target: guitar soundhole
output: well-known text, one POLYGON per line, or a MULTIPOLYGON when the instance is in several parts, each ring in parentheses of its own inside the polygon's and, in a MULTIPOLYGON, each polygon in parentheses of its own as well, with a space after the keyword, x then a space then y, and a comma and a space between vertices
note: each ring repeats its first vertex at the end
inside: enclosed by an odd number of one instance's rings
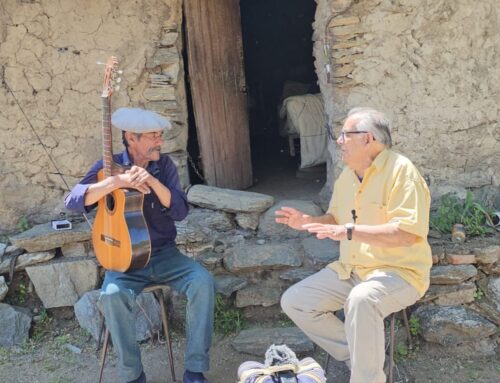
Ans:
POLYGON ((110 212, 114 211, 115 205, 115 200, 112 194, 108 194, 106 197, 106 206, 109 212, 110 210, 110 212))

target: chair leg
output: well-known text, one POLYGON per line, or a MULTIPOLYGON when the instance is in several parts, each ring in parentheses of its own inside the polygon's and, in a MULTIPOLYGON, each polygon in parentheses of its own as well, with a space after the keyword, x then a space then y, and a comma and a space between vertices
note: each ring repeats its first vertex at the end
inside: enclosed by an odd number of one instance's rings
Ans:
POLYGON ((104 332, 105 326, 104 318, 102 314, 100 316, 100 329, 97 342, 96 349, 96 355, 99 350, 101 346, 102 336, 104 332))
POLYGON ((393 378, 394 358, 394 354, 395 332, 395 314, 394 312, 391 316, 390 323, 390 336, 389 343, 390 341, 389 360, 388 383, 393 383, 393 378))
POLYGON ((289 148, 290 156, 293 157, 295 156, 295 149, 294 142, 294 138, 293 136, 289 136, 288 138, 289 144, 289 148))
POLYGON ((407 313, 406 308, 402 310, 403 314, 403 316, 406 332, 409 350, 413 350, 413 343, 411 335, 409 323, 407 313))
POLYGON ((103 344, 103 349, 102 347, 101 355, 100 366, 98 383, 101 383, 102 379, 103 372, 109 341, 109 331, 106 327, 105 334, 103 344))
POLYGON ((155 291, 160 304, 162 321, 166 342, 169 361, 172 380, 176 382, 175 372, 172 348, 170 335, 168 326, 168 322, 166 313, 166 309, 162 290, 160 289, 155 291))
POLYGON ((326 374, 328 371, 328 370, 330 359, 330 354, 328 353, 326 353, 325 367, 324 369, 326 374))

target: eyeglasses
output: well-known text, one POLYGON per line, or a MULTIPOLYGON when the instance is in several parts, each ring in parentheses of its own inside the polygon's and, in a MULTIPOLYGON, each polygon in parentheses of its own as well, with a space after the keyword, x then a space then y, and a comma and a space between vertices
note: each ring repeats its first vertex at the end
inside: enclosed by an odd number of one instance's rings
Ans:
POLYGON ((141 134, 142 137, 145 137, 151 140, 163 139, 164 130, 161 131, 144 133, 141 134))
POLYGON ((346 138, 347 135, 351 134, 355 134, 368 133, 368 131, 341 131, 340 134, 339 138, 341 142, 345 142, 346 138))

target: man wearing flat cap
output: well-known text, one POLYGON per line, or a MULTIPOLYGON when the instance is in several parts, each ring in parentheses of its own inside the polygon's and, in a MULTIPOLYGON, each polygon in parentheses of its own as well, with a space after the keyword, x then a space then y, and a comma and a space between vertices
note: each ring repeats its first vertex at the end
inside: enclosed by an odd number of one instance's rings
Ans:
POLYGON ((187 198, 180 185, 176 167, 168 155, 161 153, 164 129, 171 129, 170 121, 153 112, 136 108, 120 108, 112 114, 112 124, 122 132, 124 151, 114 156, 114 162, 130 168, 122 174, 114 175, 97 182, 97 174, 103 167, 102 159, 95 163, 87 174, 72 190, 65 200, 66 208, 81 212, 87 212, 97 206, 99 200, 112 191, 121 188, 132 188, 144 193, 143 213, 147 224, 152 247, 150 261, 145 268, 125 272, 107 271, 101 290, 99 301, 118 356, 121 375, 125 382, 144 383, 146 379, 141 361, 140 349, 135 338, 135 297, 146 287, 153 284, 165 283, 187 296, 186 342, 184 383, 209 383, 202 374, 209 369, 209 350, 213 328, 214 286, 212 275, 196 262, 179 252, 175 245, 176 230, 174 222, 184 219, 188 212, 187 198))

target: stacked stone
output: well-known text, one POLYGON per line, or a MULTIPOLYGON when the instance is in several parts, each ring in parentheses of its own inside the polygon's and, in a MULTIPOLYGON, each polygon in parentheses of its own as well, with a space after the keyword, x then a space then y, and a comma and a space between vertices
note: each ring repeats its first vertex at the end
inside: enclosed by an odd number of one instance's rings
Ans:
MULTIPOLYGON (((319 215, 324 212, 312 201, 287 200, 273 205, 274 199, 267 195, 196 185, 189 190, 188 197, 190 204, 196 206, 185 220, 178 225, 178 245, 209 269, 214 274, 217 292, 226 297, 234 297, 234 305, 242 309, 245 317, 256 322, 276 321, 281 313, 279 302, 283 291, 293 283, 313 273, 338 257, 338 244, 329 240, 321 241, 311 237, 307 232, 299 232, 275 222, 275 212, 283 206, 293 207, 311 215, 319 215)), ((312 350, 313 344, 305 335, 296 328, 277 327, 279 328, 260 328, 242 331, 232 342, 236 350, 257 355, 263 355, 268 347, 270 338, 274 342, 285 343, 297 351, 304 352, 312 350)), ((174 313, 182 313, 180 309, 174 313)))
POLYGON ((431 286, 425 295, 418 303, 418 307, 413 314, 421 325, 422 335, 425 340, 446 347, 449 352, 472 352, 482 355, 494 355, 496 346, 495 334, 500 323, 500 283, 499 270, 500 246, 493 245, 487 247, 463 253, 453 248, 433 251, 435 264, 431 270, 431 286))
MULTIPOLYGON (((188 199, 192 207, 186 219, 176 224, 178 232, 177 245, 184 253, 204 265, 214 276, 217 292, 233 302, 247 318, 255 322, 276 321, 281 315, 279 303, 282 292, 292 284, 314 273, 339 257, 339 243, 331 240, 319 240, 307 233, 294 230, 275 222, 275 212, 284 206, 293 207, 312 216, 324 213, 313 201, 289 200, 274 204, 274 199, 268 195, 196 185, 188 191, 188 199)), ((471 348, 483 354, 494 353, 496 329, 500 322, 500 287, 499 268, 500 246, 492 245, 465 253, 458 247, 445 248, 448 240, 433 244, 433 258, 435 263, 431 271, 431 285, 427 293, 412 310, 420 325, 424 339, 453 351, 471 348)), ((37 226, 12 238, 13 247, 0 247, 4 255, 0 267, 0 274, 8 273, 10 260, 15 252, 24 252, 17 257, 16 270, 25 269, 45 308, 73 306, 80 325, 97 339, 101 316, 96 306, 102 272, 95 259, 90 242, 91 230, 85 222, 67 231, 53 231, 49 224, 37 226)), ((312 349, 312 343, 296 328, 275 328, 266 330, 262 328, 255 331, 243 331, 233 342, 237 350, 262 355, 269 345, 270 333, 273 340, 280 339, 294 349, 307 351, 312 349)), ((8 325, 1 327, 0 342, 5 345, 22 342, 28 335, 31 315, 16 307, 0 304, 0 320, 8 325), (15 323, 29 323, 16 329, 15 323), (10 319, 14 317, 24 318, 24 322, 10 319)), ((150 319, 145 318, 143 310, 138 310, 137 340, 146 339, 160 328, 159 306, 151 293, 138 299, 150 319)), ((182 323, 184 298, 170 293, 170 298, 174 306, 173 319, 182 323)), ((7 287, 3 276, 0 280, 0 296, 5 295, 7 287)))
POLYGON ((146 70, 148 74, 147 86, 143 93, 146 108, 162 114, 168 117, 172 123, 172 129, 166 132, 163 150, 170 155, 177 167, 182 187, 189 185, 189 174, 187 166, 187 146, 188 132, 184 76, 183 62, 181 58, 182 44, 178 26, 175 22, 164 27, 158 48, 154 54, 146 63, 146 70))

